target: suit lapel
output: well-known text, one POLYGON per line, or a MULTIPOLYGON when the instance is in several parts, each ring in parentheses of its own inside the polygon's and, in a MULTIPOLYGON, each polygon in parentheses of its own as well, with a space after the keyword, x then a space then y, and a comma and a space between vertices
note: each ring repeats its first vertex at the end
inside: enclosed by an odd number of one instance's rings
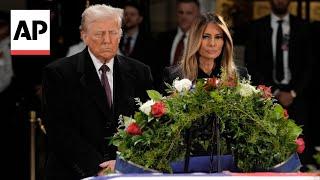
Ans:
POLYGON ((167 47, 171 47, 167 49, 169 49, 167 57, 168 57, 167 61, 166 66, 170 66, 171 65, 170 61, 171 57, 171 52, 174 40, 176 35, 177 35, 178 31, 178 29, 176 29, 169 32, 169 37, 167 47))
POLYGON ((89 96, 91 96, 98 107, 106 117, 110 116, 110 108, 108 107, 105 94, 99 78, 96 72, 96 70, 90 57, 87 49, 85 50, 84 50, 79 59, 79 61, 78 72, 82 73, 80 80, 80 82, 84 89, 88 92, 89 96))
MULTIPOLYGON (((126 109, 126 108, 130 106, 128 103, 128 99, 134 96, 133 92, 134 87, 132 83, 133 82, 134 82, 135 77, 132 73, 131 71, 131 67, 127 64, 125 59, 121 56, 117 55, 114 60, 114 75, 113 73, 114 81, 114 101, 115 115, 117 116, 121 113, 122 115, 126 109)), ((117 118, 119 117, 114 117, 117 118)))
MULTIPOLYGON (((273 54, 272 47, 272 35, 273 31, 271 25, 271 16, 268 16, 268 18, 266 18, 266 27, 264 28, 265 32, 262 33, 267 35, 265 36, 266 38, 264 42, 266 42, 266 44, 267 54, 271 54, 271 57, 273 57, 272 54, 273 54)), ((273 59, 271 59, 271 63, 273 63, 273 59)))

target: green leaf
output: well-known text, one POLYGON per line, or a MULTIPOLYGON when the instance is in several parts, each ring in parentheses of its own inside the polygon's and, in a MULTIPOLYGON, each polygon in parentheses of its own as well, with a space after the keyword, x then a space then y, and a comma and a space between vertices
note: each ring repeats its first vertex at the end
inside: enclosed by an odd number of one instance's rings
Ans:
POLYGON ((121 143, 121 139, 116 139, 118 140, 113 140, 112 143, 113 145, 118 147, 122 142, 121 143))
POLYGON ((148 123, 152 121, 153 119, 154 121, 154 117, 148 117, 148 123))
POLYGON ((320 164, 320 151, 318 151, 317 154, 316 154, 313 156, 319 166, 320 164))
POLYGON ((297 138, 302 132, 302 128, 295 124, 293 121, 289 120, 288 121, 288 129, 290 129, 289 136, 289 137, 294 138, 292 137, 297 138))
POLYGON ((159 101, 163 98, 161 94, 157 91, 153 90, 147 90, 147 93, 150 98, 155 101, 159 101))
POLYGON ((135 146, 139 143, 143 142, 145 140, 141 138, 142 139, 138 139, 138 140, 134 142, 134 146, 135 146))
POLYGON ((277 114, 277 119, 281 119, 283 116, 283 111, 284 111, 282 106, 280 104, 276 104, 274 108, 274 110, 277 114))
POLYGON ((223 100, 223 99, 219 94, 219 93, 215 91, 211 91, 210 94, 211 97, 218 102, 222 102, 223 100))

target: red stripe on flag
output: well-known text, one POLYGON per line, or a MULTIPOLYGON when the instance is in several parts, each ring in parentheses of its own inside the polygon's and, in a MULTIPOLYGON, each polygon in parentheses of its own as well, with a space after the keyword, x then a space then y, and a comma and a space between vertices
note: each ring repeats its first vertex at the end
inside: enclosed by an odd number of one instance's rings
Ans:
POLYGON ((11 50, 11 55, 50 55, 50 50, 11 50))

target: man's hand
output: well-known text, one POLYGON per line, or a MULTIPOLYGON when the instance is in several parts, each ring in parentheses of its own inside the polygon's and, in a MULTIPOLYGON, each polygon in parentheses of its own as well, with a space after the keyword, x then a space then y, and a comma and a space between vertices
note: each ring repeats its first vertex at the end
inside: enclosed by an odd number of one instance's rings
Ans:
POLYGON ((104 168, 98 172, 98 176, 102 176, 112 172, 114 172, 115 164, 116 161, 115 160, 112 160, 104 162, 99 165, 101 168, 104 168))
POLYGON ((291 94, 290 92, 280 91, 276 96, 276 97, 282 106, 283 105, 285 107, 287 107, 291 105, 294 99, 294 98, 291 94))

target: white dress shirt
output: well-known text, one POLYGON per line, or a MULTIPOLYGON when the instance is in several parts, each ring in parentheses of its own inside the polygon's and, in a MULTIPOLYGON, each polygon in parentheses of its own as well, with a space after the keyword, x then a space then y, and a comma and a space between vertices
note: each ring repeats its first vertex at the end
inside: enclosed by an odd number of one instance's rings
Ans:
MULTIPOLYGON (((106 73, 110 87, 111 90, 112 100, 113 103, 113 72, 114 58, 113 58, 107 63, 106 64, 109 68, 111 70, 106 72, 106 73)), ((94 65, 98 76, 101 82, 101 73, 103 73, 99 70, 103 64, 98 58, 96 58, 90 50, 88 47, 88 49, 89 53, 94 65)))
MULTIPOLYGON (((130 48, 130 53, 133 51, 137 38, 139 31, 139 30, 135 32, 134 32, 132 36, 131 35, 130 48)), ((123 43, 122 47, 123 46, 122 48, 124 51, 125 45, 126 44, 128 39, 128 35, 126 34, 124 34, 124 39, 123 43)))
POLYGON ((272 36, 272 41, 273 61, 273 65, 274 63, 273 70, 273 81, 279 84, 289 84, 289 83, 291 79, 291 74, 289 64, 289 47, 290 23, 289 18, 290 18, 289 14, 286 15, 281 19, 273 13, 271 13, 271 26, 273 31, 272 36), (280 82, 277 81, 276 76, 276 71, 275 73, 276 65, 276 44, 277 32, 279 24, 278 25, 278 20, 283 20, 282 24, 283 36, 286 45, 282 48, 284 49, 283 54, 283 59, 284 75, 284 79, 280 82))

